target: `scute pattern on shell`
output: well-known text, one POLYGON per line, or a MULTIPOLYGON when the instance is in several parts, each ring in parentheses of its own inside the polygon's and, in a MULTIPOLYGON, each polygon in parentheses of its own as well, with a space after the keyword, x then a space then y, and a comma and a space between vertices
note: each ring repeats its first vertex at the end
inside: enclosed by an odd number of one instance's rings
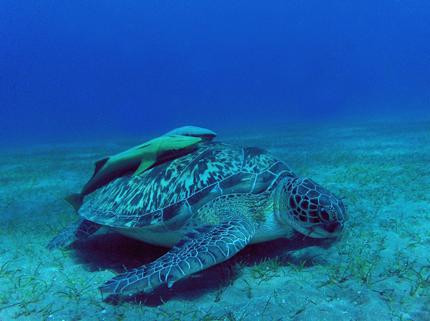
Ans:
POLYGON ((189 154, 158 166, 145 172, 138 176, 125 176, 117 179, 88 196, 79 213, 82 217, 101 224, 116 227, 140 227, 150 225, 154 226, 165 224, 176 219, 175 227, 179 221, 186 221, 201 206, 219 196, 231 193, 260 193, 272 187, 286 173, 291 173, 290 169, 284 164, 263 150, 256 148, 243 148, 236 146, 210 142, 203 144, 195 151, 189 154))

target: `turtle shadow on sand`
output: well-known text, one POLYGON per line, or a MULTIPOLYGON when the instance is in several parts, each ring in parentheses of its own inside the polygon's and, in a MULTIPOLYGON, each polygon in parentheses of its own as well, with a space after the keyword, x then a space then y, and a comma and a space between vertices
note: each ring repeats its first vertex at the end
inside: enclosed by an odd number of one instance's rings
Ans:
MULTIPOLYGON (((131 296, 110 296, 104 299, 107 303, 116 304, 122 301, 150 306, 156 306, 161 305, 172 299, 191 300, 202 296, 207 293, 218 291, 231 285, 241 275, 241 266, 253 266, 264 261, 277 258, 281 265, 299 265, 307 267, 320 263, 318 256, 305 252, 298 256, 292 255, 294 251, 315 247, 320 248, 326 248, 332 244, 334 240, 306 238, 298 233, 293 239, 280 239, 248 246, 226 262, 216 265, 175 283, 171 289, 163 285, 150 293, 141 293, 131 296)), ((76 242, 73 246, 72 256, 75 261, 82 264, 90 271, 95 271, 109 269, 116 273, 120 273, 154 261, 170 249, 152 245, 129 238, 116 233, 109 234, 97 235, 84 242, 76 242)))

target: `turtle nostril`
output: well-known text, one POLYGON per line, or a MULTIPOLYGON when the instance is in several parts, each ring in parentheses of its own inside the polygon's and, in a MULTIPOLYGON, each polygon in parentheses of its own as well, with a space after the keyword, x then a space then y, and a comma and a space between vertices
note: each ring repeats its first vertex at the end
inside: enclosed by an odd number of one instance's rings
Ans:
POLYGON ((332 233, 336 231, 340 226, 341 225, 337 222, 330 222, 332 223, 328 223, 324 225, 324 229, 330 233, 332 233))

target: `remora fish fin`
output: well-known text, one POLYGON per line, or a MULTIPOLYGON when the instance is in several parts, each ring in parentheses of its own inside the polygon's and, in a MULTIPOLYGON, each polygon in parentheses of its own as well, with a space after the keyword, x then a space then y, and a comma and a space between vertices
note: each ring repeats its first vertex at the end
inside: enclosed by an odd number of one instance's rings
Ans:
POLYGON ((106 163, 109 159, 111 157, 106 157, 104 158, 99 160, 94 163, 95 167, 94 172, 91 178, 93 178, 101 169, 106 163))
POLYGON ((173 159, 183 154, 189 147, 193 146, 203 140, 198 137, 184 136, 180 135, 176 135, 166 136, 164 135, 149 142, 143 147, 145 148, 140 147, 142 155, 142 159, 137 169, 133 175, 139 175, 155 165, 158 165, 170 159, 173 159))
POLYGON ((79 209, 82 205, 84 196, 82 194, 78 193, 73 193, 75 194, 71 194, 65 197, 65 199, 77 212, 79 209))
POLYGON ((203 139, 199 137, 180 135, 167 135, 161 136, 158 142, 158 146, 157 154, 172 153, 176 153, 176 152, 193 146, 202 141, 203 139))
POLYGON ((146 159, 142 160, 139 166, 135 172, 134 172, 133 176, 139 175, 148 169, 155 164, 155 158, 153 159, 146 159))

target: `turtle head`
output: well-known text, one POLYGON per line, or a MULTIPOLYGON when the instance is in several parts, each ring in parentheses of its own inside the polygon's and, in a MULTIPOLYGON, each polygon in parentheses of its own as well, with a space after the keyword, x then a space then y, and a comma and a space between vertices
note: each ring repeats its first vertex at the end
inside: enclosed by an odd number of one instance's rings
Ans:
POLYGON ((294 177, 285 180, 278 188, 275 202, 276 214, 281 222, 292 227, 298 232, 314 238, 326 238, 337 237, 340 233, 347 217, 346 210, 342 200, 309 178, 305 178, 294 177))

